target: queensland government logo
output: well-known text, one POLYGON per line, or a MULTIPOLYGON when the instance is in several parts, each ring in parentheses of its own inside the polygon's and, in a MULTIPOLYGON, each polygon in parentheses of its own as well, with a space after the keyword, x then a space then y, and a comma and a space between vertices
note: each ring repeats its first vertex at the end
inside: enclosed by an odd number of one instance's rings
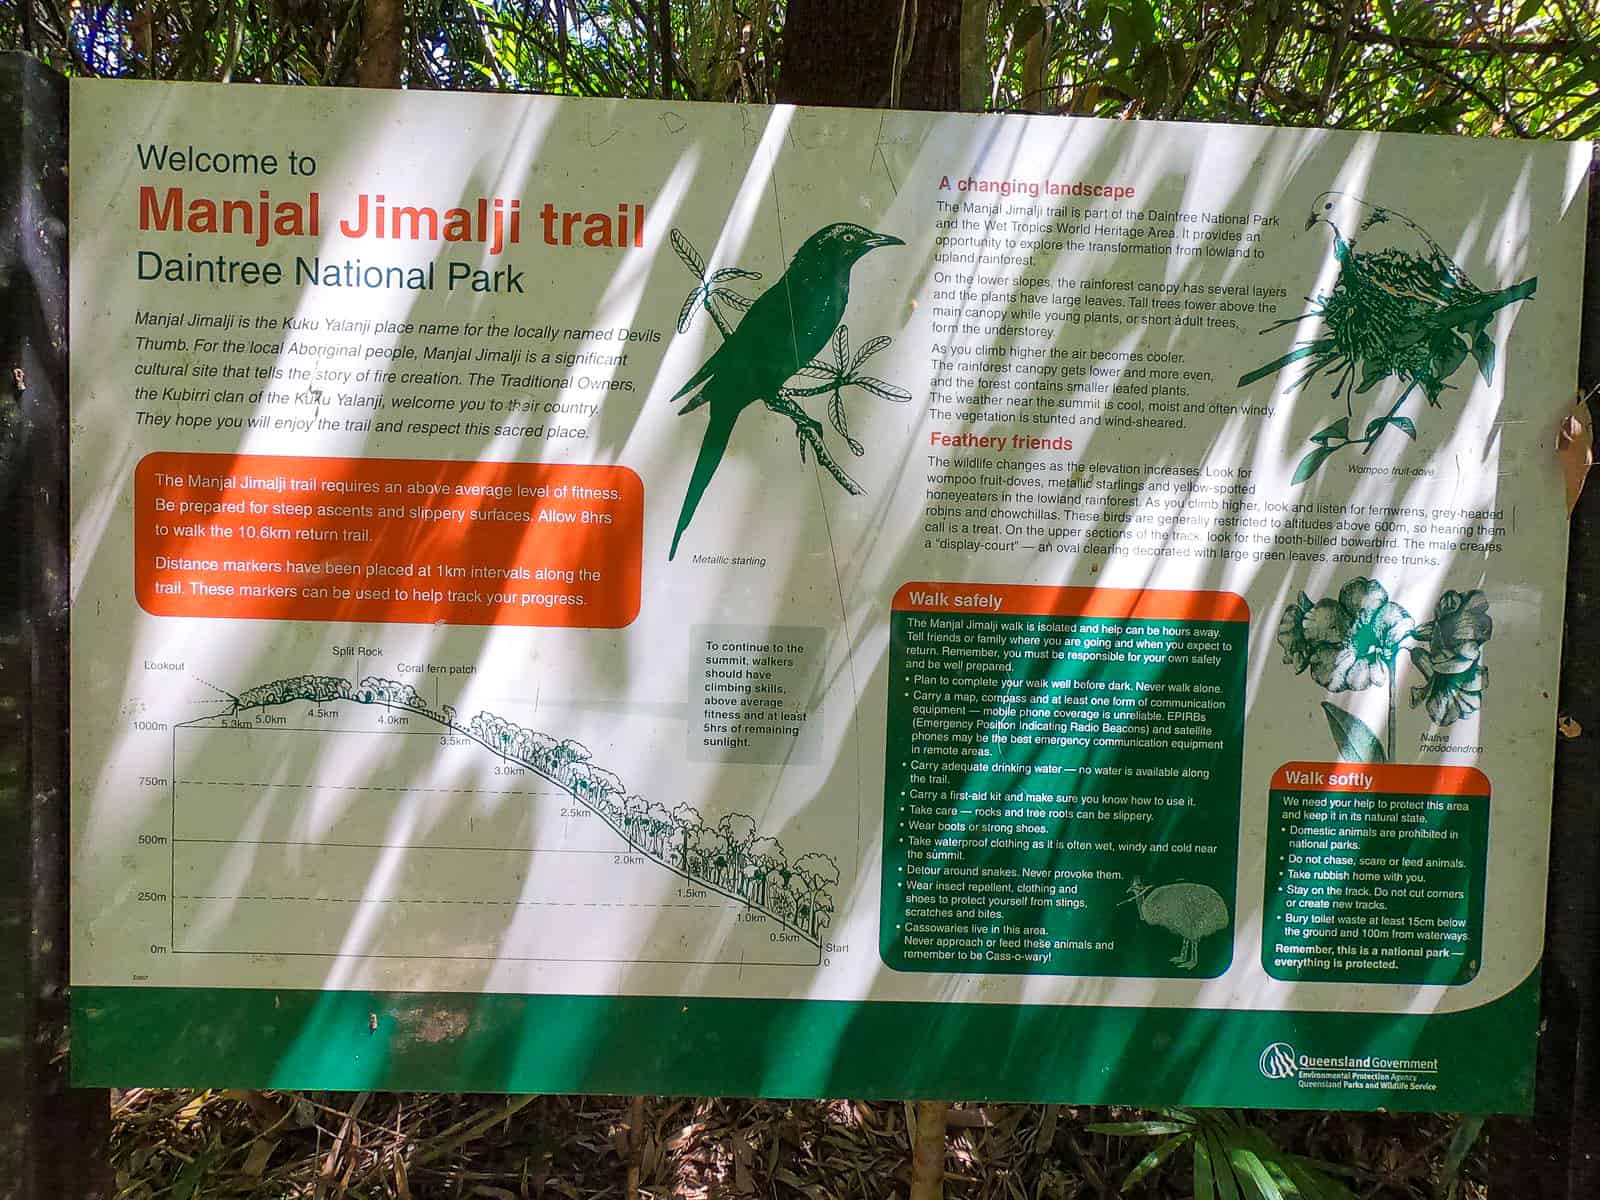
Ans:
POLYGON ((1265 1047, 1258 1061, 1260 1073, 1266 1078, 1275 1080, 1292 1078, 1298 1075, 1297 1055, 1293 1047, 1285 1042, 1275 1042, 1265 1047))

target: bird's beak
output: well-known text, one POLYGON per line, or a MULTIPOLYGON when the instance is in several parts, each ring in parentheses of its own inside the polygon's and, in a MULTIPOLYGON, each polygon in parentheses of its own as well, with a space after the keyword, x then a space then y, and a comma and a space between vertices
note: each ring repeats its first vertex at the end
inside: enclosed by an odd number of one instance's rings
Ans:
POLYGON ((1317 221, 1317 215, 1313 214, 1307 217, 1305 228, 1306 231, 1310 231, 1317 221))
POLYGON ((888 234, 876 233, 866 239, 866 243, 869 248, 873 248, 896 245, 904 245, 903 240, 888 234))

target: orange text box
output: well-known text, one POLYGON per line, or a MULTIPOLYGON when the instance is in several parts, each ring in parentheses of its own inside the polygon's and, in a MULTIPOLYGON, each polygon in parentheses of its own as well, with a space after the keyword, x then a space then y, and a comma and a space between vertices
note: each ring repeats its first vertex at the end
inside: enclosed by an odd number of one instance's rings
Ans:
POLYGON ((613 628, 628 625, 640 610, 643 484, 634 471, 620 467, 528 463, 157 453, 142 458, 135 473, 135 579, 138 602, 157 616, 613 628))
POLYGON ((1364 792, 1380 794, 1490 796, 1490 780, 1477 768, 1451 765, 1342 763, 1338 762, 1291 762, 1283 765, 1271 777, 1272 790, 1302 790, 1328 792, 1364 792))

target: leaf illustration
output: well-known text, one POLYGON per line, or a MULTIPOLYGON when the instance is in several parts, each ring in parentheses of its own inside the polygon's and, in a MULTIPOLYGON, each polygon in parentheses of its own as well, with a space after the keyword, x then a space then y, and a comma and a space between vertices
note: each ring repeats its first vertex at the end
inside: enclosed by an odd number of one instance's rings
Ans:
POLYGON ((1493 341, 1481 329, 1476 335, 1473 342, 1472 353, 1478 365, 1481 377, 1486 384, 1491 383, 1496 359, 1496 349, 1493 341))
POLYGON ((763 277, 761 273, 734 267, 726 267, 717 270, 711 274, 709 282, 718 283, 736 279, 748 279, 757 280, 763 277))
POLYGON ((1311 477, 1334 451, 1332 447, 1319 445, 1304 457, 1298 465, 1291 480, 1291 485, 1303 483, 1311 477))
POLYGON ((1323 444, 1336 439, 1341 441, 1347 439, 1349 421, 1348 417, 1341 417, 1332 424, 1310 436, 1311 441, 1323 444))
POLYGON ((1325 348, 1322 344, 1314 342, 1294 349, 1277 359, 1242 376, 1236 386, 1243 387, 1275 373, 1283 367, 1312 355, 1322 353, 1325 348))
POLYGON ((841 390, 836 387, 832 392, 829 403, 829 417, 836 431, 843 437, 852 453, 858 457, 865 455, 865 446, 852 437, 849 431, 841 390))
POLYGON ((677 323, 677 329, 680 334, 687 332, 701 299, 701 289, 697 288, 687 296, 681 309, 677 323))
POLYGON ((1393 425, 1406 433, 1409 438, 1415 441, 1417 433, 1414 422, 1409 418, 1402 416, 1388 416, 1372 419, 1366 429, 1365 436, 1368 440, 1375 438, 1386 425, 1393 425))
POLYGON ((675 226, 670 233, 671 244, 681 260, 696 276, 704 278, 706 267, 705 262, 689 241, 675 226))
POLYGON ((892 344, 892 338, 886 335, 879 335, 866 342, 857 353, 852 364, 852 370, 859 369, 868 359, 886 348, 892 344))
POLYGON ((754 304, 754 300, 725 288, 717 288, 712 293, 713 297, 718 300, 724 302, 740 311, 746 311, 754 304))
POLYGON ((912 399, 911 393, 903 389, 872 377, 861 376, 850 380, 857 386, 881 398, 898 403, 906 403, 912 399))
POLYGON ((836 331, 834 338, 834 348, 838 364, 839 373, 844 374, 848 372, 850 360, 849 353, 849 337, 847 325, 841 322, 836 331))
POLYGON ((1323 701, 1322 707, 1338 750, 1340 761, 1370 763, 1385 763, 1387 759, 1382 744, 1372 730, 1361 719, 1329 702, 1323 701))

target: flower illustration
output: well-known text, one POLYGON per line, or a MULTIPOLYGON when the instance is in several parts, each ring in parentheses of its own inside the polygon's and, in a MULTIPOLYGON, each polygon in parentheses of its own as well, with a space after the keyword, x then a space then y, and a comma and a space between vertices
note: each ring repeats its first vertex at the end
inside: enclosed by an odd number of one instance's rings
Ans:
POLYGON ((1379 732, 1352 711, 1325 700, 1321 706, 1342 761, 1382 762, 1395 761, 1398 676, 1403 651, 1421 674, 1423 682, 1411 688, 1411 707, 1425 707, 1438 727, 1477 713, 1488 681, 1481 654, 1493 631, 1488 599, 1482 591, 1445 591, 1436 604, 1432 619, 1419 626, 1378 580, 1359 576, 1345 583, 1334 597, 1314 601, 1303 591, 1282 611, 1275 636, 1285 663, 1298 675, 1308 673, 1328 693, 1359 692, 1378 687, 1387 691, 1386 721, 1379 732))
POLYGON ((1422 644, 1411 647, 1412 662, 1422 674, 1425 682, 1411 689, 1411 706, 1424 707, 1437 725, 1446 726, 1479 710, 1488 672, 1482 661, 1483 646, 1492 636, 1493 624, 1485 594, 1475 589, 1464 593, 1448 590, 1437 603, 1434 620, 1416 629, 1415 638, 1422 644))
POLYGON ((1404 608, 1390 600, 1387 592, 1379 582, 1361 576, 1344 585, 1337 598, 1318 601, 1302 618, 1301 629, 1309 651, 1305 657, 1314 679, 1330 692, 1359 691, 1387 685, 1404 640, 1413 632, 1413 619, 1404 608))
POLYGON ((1284 652, 1283 663, 1294 667, 1296 674, 1304 673, 1310 663, 1314 647, 1305 630, 1305 619, 1312 612, 1314 605, 1302 590, 1294 603, 1285 609, 1278 627, 1277 642, 1284 652))

